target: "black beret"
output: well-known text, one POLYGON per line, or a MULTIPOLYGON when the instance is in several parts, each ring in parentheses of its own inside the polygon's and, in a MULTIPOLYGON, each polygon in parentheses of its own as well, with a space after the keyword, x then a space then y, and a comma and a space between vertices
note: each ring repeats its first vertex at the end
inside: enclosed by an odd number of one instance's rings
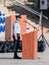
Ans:
POLYGON ((16 15, 16 18, 21 18, 21 16, 20 15, 16 15))

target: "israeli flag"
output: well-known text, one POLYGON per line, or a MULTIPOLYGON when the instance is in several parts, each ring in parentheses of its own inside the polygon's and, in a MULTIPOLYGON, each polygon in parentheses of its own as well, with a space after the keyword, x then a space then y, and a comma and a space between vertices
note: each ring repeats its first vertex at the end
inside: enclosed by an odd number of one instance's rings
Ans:
POLYGON ((4 40, 5 38, 5 22, 6 18, 5 14, 4 14, 0 12, 0 40, 4 40))

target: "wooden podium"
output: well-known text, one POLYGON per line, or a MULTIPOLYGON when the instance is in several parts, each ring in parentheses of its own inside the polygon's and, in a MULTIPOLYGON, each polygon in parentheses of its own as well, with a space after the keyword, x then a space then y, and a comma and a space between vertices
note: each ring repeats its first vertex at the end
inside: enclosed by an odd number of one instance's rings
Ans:
POLYGON ((34 31, 23 35, 22 38, 22 59, 37 59, 37 31, 34 31))

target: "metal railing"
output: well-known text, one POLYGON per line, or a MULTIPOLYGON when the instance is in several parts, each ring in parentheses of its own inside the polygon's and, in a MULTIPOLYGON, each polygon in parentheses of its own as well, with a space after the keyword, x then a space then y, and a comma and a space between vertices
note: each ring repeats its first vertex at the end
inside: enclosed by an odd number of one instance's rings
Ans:
MULTIPOLYGON (((25 9, 34 14, 40 17, 40 13, 31 8, 18 0, 13 1, 13 2, 16 6, 16 3, 20 4, 18 5, 25 9)), ((48 19, 48 17, 44 15, 41 15, 46 19, 48 19)))

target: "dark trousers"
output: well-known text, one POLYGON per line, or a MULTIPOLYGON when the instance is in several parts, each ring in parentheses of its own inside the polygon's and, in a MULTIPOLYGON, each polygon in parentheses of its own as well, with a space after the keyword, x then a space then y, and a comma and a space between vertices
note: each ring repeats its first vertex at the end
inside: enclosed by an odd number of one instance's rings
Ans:
POLYGON ((18 34, 17 39, 18 40, 14 39, 14 58, 16 58, 18 56, 17 53, 19 47, 20 41, 20 34, 19 36, 18 34))
POLYGON ((19 46, 19 40, 15 40, 14 43, 14 48, 15 46, 14 53, 14 57, 18 56, 17 53, 19 46))

